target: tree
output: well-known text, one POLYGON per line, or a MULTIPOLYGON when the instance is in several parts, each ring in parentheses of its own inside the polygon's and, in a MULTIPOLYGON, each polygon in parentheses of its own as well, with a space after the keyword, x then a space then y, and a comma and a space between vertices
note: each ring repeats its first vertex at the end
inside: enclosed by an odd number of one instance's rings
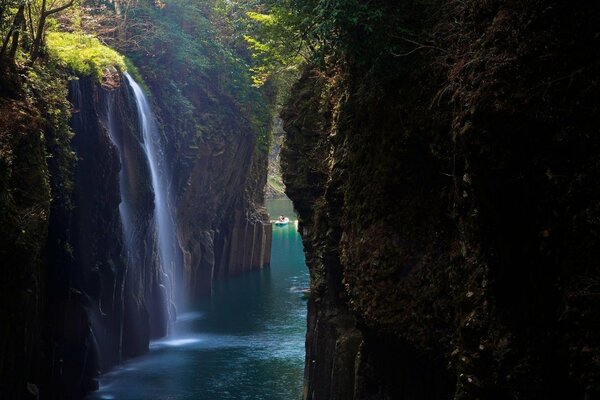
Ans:
MULTIPOLYGON (((5 60, 7 49, 8 49, 8 59, 11 63, 14 62, 21 32, 25 30, 25 26, 26 22, 24 13, 26 4, 25 1, 20 1, 17 10, 13 17, 11 26, 8 31, 0 49, 0 61, 5 60), (9 48, 9 44, 11 44, 10 49, 9 48)), ((8 7, 2 9, 3 14, 6 12, 8 7)))
POLYGON ((0 62, 5 62, 14 65, 17 52, 19 46, 29 51, 30 57, 30 63, 34 63, 40 54, 44 39, 46 25, 48 20, 51 16, 69 8, 75 4, 75 0, 20 0, 6 1, 2 0, 0 7, 0 32, 2 35, 2 42, 0 50, 0 62), (31 40, 24 41, 24 37, 31 40))
POLYGON ((37 29, 33 41, 31 52, 31 57, 30 62, 33 63, 39 56, 40 48, 43 41, 43 37, 46 23, 49 16, 60 12, 70 7, 74 4, 74 0, 42 0, 37 25, 37 29))

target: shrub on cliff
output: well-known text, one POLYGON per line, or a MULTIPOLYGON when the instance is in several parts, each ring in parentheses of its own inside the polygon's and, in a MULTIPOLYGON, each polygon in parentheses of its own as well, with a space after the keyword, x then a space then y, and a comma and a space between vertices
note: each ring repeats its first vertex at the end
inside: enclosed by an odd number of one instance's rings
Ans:
POLYGON ((50 59, 61 66, 69 69, 79 75, 86 76, 92 76, 100 81, 111 68, 115 68, 121 72, 125 72, 127 69, 124 57, 114 50, 100 43, 98 39, 89 35, 78 33, 56 32, 50 32, 47 38, 47 46, 50 59))

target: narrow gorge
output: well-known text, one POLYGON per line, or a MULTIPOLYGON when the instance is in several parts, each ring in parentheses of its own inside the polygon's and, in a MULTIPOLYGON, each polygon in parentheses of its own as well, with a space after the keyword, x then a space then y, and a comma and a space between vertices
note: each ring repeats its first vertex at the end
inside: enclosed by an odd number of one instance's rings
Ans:
MULTIPOLYGON (((202 276, 209 291, 214 279, 239 272, 227 264, 241 263, 248 271, 269 265, 268 220, 259 218, 251 220, 240 217, 256 212, 238 204, 229 210, 238 216, 235 221, 217 219, 221 232, 206 231, 202 234, 210 244, 215 240, 232 244, 224 245, 220 253, 203 254, 205 264, 191 264, 198 251, 183 246, 178 239, 189 235, 184 226, 177 226, 174 216, 166 156, 157 124, 140 86, 127 74, 119 77, 118 87, 107 89, 85 77, 69 81, 69 97, 72 107, 71 126, 74 134, 71 146, 77 160, 73 165, 73 191, 64 203, 52 202, 48 221, 47 242, 49 257, 38 262, 48 270, 38 272, 37 280, 45 282, 36 295, 46 292, 45 300, 38 299, 35 308, 43 307, 52 329, 41 341, 52 345, 51 354, 45 354, 49 370, 54 371, 47 384, 56 387, 57 398, 75 398, 96 387, 99 374, 123 360, 146 353, 150 339, 166 336, 170 322, 176 319, 178 305, 194 297, 206 295, 205 289, 193 283, 192 276, 202 276)), ((246 157, 234 173, 240 174, 238 190, 242 196, 251 157, 246 157)), ((53 200, 62 197, 60 182, 51 182, 53 200)), ((4 370, 8 378, 14 372, 7 363, 4 370)), ((205 179, 216 179, 204 169, 205 179)), ((43 232, 36 246, 43 246, 43 232)), ((7 286, 6 295, 16 288, 7 286)), ((190 184, 188 190, 199 190, 190 184)))
POLYGON ((600 3, 592 1, 361 0, 5 0, 0 3, 0 249, 4 274, 0 282, 0 399, 393 400, 595 399, 600 396, 600 201, 600 3))

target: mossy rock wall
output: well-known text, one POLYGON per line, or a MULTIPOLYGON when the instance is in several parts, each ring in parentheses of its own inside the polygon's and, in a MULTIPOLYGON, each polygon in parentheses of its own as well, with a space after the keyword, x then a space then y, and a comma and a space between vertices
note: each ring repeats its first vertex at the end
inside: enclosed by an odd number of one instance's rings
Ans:
POLYGON ((40 349, 40 334, 43 324, 45 262, 43 252, 48 230, 48 221, 51 197, 48 167, 46 163, 45 132, 48 128, 42 115, 33 104, 22 98, 0 97, 0 223, 2 230, 0 241, 0 257, 2 261, 3 276, 0 280, 0 300, 2 317, 0 359, 0 394, 7 398, 25 398, 27 382, 35 382, 36 363, 40 349))

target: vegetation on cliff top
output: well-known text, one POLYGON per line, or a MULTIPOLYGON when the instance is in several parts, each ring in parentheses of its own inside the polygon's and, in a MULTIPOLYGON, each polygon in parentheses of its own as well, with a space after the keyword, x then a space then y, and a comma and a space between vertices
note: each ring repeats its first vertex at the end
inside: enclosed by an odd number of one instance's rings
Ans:
POLYGON ((43 69, 49 62, 60 69, 65 69, 81 76, 91 76, 99 82, 109 83, 115 79, 115 73, 127 71, 127 65, 122 55, 103 44, 93 35, 83 33, 80 28, 83 13, 79 3, 72 0, 52 0, 16 1, 8 0, 0 5, 0 66, 4 74, 10 74, 18 69, 31 69, 36 63, 43 69))
POLYGON ((57 62, 58 64, 71 70, 75 73, 82 76, 92 76, 100 82, 106 71, 115 68, 124 73, 127 69, 124 57, 114 50, 106 46, 102 45, 98 39, 89 35, 81 33, 57 32, 50 32, 47 36, 47 49, 51 60, 57 62))
POLYGON ((178 162, 189 163, 199 156, 198 149, 203 142, 218 139, 231 139, 233 134, 251 134, 255 136, 258 151, 266 151, 270 145, 268 97, 252 86, 251 74, 247 67, 250 62, 250 56, 239 33, 230 29, 231 16, 223 10, 221 2, 171 0, 159 2, 148 1, 130 2, 116 2, 109 8, 98 6, 89 7, 86 13, 92 17, 82 20, 83 31, 98 33, 104 43, 108 43, 134 62, 157 97, 157 103, 162 115, 172 120, 172 124, 164 128, 176 131, 177 135, 172 135, 173 144, 181 155, 178 162), (250 125, 242 129, 230 125, 235 121, 250 125))

